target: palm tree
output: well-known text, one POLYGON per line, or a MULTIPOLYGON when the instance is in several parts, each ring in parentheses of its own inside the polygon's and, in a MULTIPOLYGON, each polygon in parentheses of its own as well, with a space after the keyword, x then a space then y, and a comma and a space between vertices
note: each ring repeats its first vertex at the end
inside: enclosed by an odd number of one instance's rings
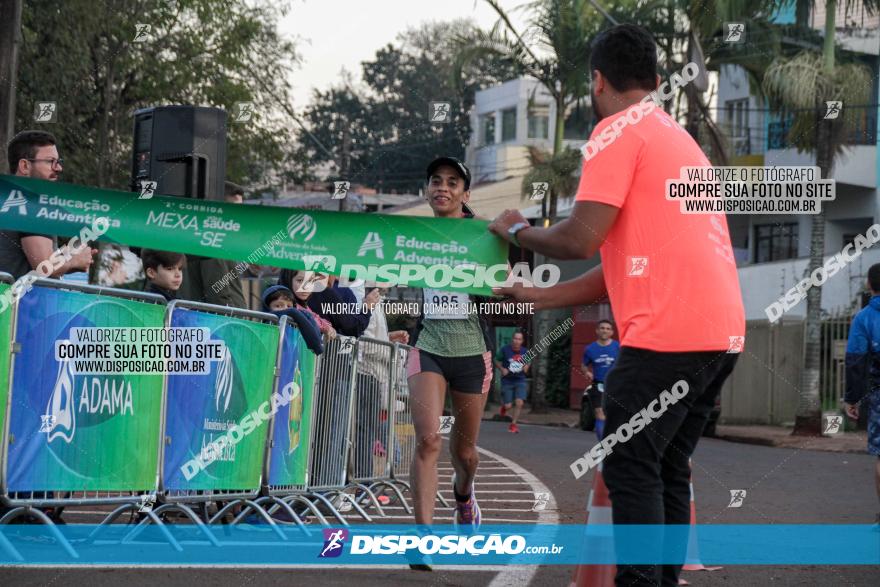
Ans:
MULTIPOLYGON (((846 128, 854 121, 855 112, 846 108, 847 103, 866 103, 872 78, 870 71, 866 67, 853 63, 838 66, 835 62, 835 42, 837 0, 826 0, 823 51, 805 50, 791 58, 782 57, 775 60, 768 69, 763 79, 763 89, 773 105, 792 115, 794 120, 787 139, 801 151, 814 152, 822 177, 829 178, 833 170, 835 159, 844 149, 846 128), (825 118, 826 101, 845 101, 841 116, 836 119, 825 118)), ((805 329, 805 353, 799 401, 793 435, 817 435, 821 433, 821 407, 819 383, 821 338, 821 286, 815 285, 808 290, 805 329)), ((812 216, 810 245, 811 249, 807 271, 807 275, 822 266, 825 246, 825 211, 812 216)), ((873 14, 880 5, 879 0, 862 0, 861 5, 868 14, 873 14)), ((799 8, 806 4, 813 5, 812 0, 801 0, 799 8)), ((846 0, 847 14, 855 2, 846 0)))
POLYGON ((548 192, 559 194, 573 194, 577 188, 578 180, 575 173, 580 167, 582 156, 579 150, 567 148, 556 154, 532 146, 528 148, 528 157, 530 169, 522 179, 522 193, 524 197, 532 191, 532 184, 538 182, 545 182, 549 184, 548 192))
MULTIPOLYGON (((479 56, 494 54, 511 61, 524 73, 538 80, 553 98, 556 108, 553 156, 557 155, 562 151, 566 112, 570 105, 588 94, 590 75, 589 67, 590 45, 593 38, 604 26, 604 19, 592 6, 588 0, 535 0, 518 8, 529 13, 527 29, 520 31, 514 26, 509 15, 501 8, 496 0, 484 0, 498 13, 499 21, 489 32, 482 31, 462 41, 457 61, 458 69, 479 56)), ((552 219, 556 217, 558 192, 552 191, 547 198, 549 206, 546 216, 552 219)))
MULTIPOLYGON (((529 13, 527 29, 520 31, 513 25, 509 16, 495 0, 485 0, 499 16, 499 20, 490 31, 478 33, 460 41, 460 50, 456 60, 456 69, 460 70, 468 63, 481 56, 494 55, 513 63, 520 71, 538 80, 552 97, 556 107, 554 139, 552 154, 531 149, 529 155, 533 168, 523 183, 523 193, 529 193, 531 189, 529 176, 551 184, 548 196, 542 200, 542 212, 546 222, 557 217, 557 200, 560 194, 569 195, 574 191, 571 175, 577 168, 580 158, 577 150, 575 158, 563 151, 563 143, 566 109, 588 93, 590 77, 590 44, 593 38, 605 25, 604 19, 591 5, 588 0, 534 0, 519 8, 529 13), (561 177, 559 170, 568 168, 569 172, 566 178, 561 177)), ((547 360, 546 353, 542 353, 534 360, 533 375, 536 384, 532 398, 532 412, 539 413, 546 410, 546 386, 547 360)), ((539 312, 535 317, 534 325, 536 340, 542 339, 549 330, 550 318, 547 312, 539 312)), ((631 4, 637 0, 624 0, 631 4)))

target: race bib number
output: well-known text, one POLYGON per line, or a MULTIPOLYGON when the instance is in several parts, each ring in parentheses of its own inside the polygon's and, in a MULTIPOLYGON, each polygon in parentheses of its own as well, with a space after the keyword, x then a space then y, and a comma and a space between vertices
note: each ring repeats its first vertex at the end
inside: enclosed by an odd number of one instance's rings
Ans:
POLYGON ((444 291, 426 288, 424 290, 424 298, 423 313, 425 319, 467 319, 468 315, 469 295, 465 293, 444 291))
POLYGON ((515 374, 523 371, 523 363, 519 361, 515 360, 510 360, 508 368, 510 372, 515 374))

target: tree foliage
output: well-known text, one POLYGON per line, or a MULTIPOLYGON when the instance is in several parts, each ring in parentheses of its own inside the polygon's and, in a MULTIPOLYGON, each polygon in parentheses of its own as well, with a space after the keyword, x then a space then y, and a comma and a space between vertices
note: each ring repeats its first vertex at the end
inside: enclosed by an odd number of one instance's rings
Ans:
POLYGON ((65 162, 65 181, 126 189, 130 172, 134 110, 145 107, 174 104, 222 107, 231 112, 237 102, 254 102, 254 116, 249 124, 228 124, 227 178, 238 183, 257 185, 270 182, 289 156, 287 130, 278 115, 278 101, 289 101, 289 75, 298 59, 293 42, 283 39, 275 27, 287 4, 262 0, 106 0, 101 2, 70 0, 60 3, 47 0, 32 0, 25 4, 22 21, 23 44, 19 62, 16 130, 41 128, 57 135, 65 162), (57 103, 57 123, 34 123, 33 109, 38 100, 57 103), (139 23, 151 26, 143 42, 135 41, 139 23))
POLYGON ((452 39, 473 36, 477 30, 465 20, 425 24, 402 33, 395 42, 380 49, 371 60, 362 63, 363 84, 357 87, 345 80, 326 90, 317 91, 302 117, 307 130, 297 131, 302 159, 311 161, 313 165, 331 164, 334 177, 371 186, 382 190, 415 193, 424 186, 424 172, 427 162, 440 154, 463 158, 470 131, 469 111, 473 104, 475 90, 515 78, 519 72, 510 62, 493 57, 478 60, 462 70, 461 77, 455 77, 455 52, 452 39), (429 118, 431 102, 450 102, 450 121, 446 123, 431 122, 429 118), (340 176, 346 165, 346 137, 348 142, 347 170, 344 178, 340 176))

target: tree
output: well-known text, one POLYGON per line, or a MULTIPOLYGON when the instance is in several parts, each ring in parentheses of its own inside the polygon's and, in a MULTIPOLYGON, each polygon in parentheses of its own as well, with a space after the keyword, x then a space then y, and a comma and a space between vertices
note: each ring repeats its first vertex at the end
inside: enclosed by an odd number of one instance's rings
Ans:
MULTIPOLYGON (((553 98, 556 108, 553 155, 559 154, 562 150, 566 113, 569 106, 588 94, 590 81, 589 60, 591 39, 605 26, 604 17, 596 12, 588 0, 536 0, 522 7, 529 15, 527 28, 521 32, 514 26, 509 15, 500 6, 496 0, 485 0, 499 16, 499 22, 488 32, 481 31, 469 39, 460 39, 457 61, 459 68, 477 59, 493 55, 512 61, 524 73, 538 80, 553 98)), ((558 193, 551 191, 548 197, 547 215, 551 220, 556 217, 558 193)))
POLYGON ((522 192, 524 197, 531 192, 533 183, 540 182, 545 182, 549 184, 549 191, 559 194, 573 194, 578 186, 578 179, 574 173, 581 167, 582 156, 579 150, 567 148, 555 154, 533 147, 528 148, 529 169, 522 181, 522 192))
POLYGON ((329 90, 315 92, 313 99, 302 115, 304 126, 297 134, 303 156, 317 165, 332 162, 334 179, 340 172, 345 134, 345 128, 349 128, 349 164, 345 180, 364 184, 381 190, 416 193, 425 186, 424 170, 427 162, 441 154, 463 158, 470 131, 468 115, 476 89, 515 77, 518 73, 510 64, 496 58, 481 59, 464 68, 460 77, 453 76, 455 52, 452 39, 474 35, 475 28, 465 20, 427 24, 402 32, 394 42, 378 50, 373 59, 362 63, 362 84, 358 86, 346 79, 329 90), (447 102, 451 105, 449 122, 433 123, 428 119, 430 102, 447 102))
POLYGON ((286 143, 283 120, 278 116, 277 101, 289 101, 287 77, 298 58, 293 44, 280 36, 274 25, 284 9, 267 0, 252 2, 244 0, 182 0, 174 3, 161 0, 107 0, 98 4, 84 0, 69 0, 62 5, 48 0, 28 1, 22 20, 23 41, 18 84, 17 128, 43 128, 57 135, 65 161, 65 181, 126 189, 131 161, 132 112, 138 108, 169 104, 191 104, 222 107, 232 112, 237 102, 254 102, 254 115, 250 123, 227 125, 227 178, 236 182, 252 185, 272 182, 285 155, 286 143), (57 121, 54 125, 35 123, 32 114, 35 101, 56 101, 57 121), (149 25, 148 32, 138 28, 143 24, 149 25))
MULTIPOLYGON (((830 178, 834 168, 835 159, 844 149, 847 126, 853 122, 854 113, 846 108, 847 103, 867 103, 872 76, 868 68, 856 63, 836 64, 834 36, 836 29, 837 0, 826 0, 825 7, 824 43, 822 52, 806 50, 791 58, 782 57, 774 61, 764 76, 763 88, 773 105, 790 114, 794 120, 787 139, 801 152, 814 152, 822 178, 830 178), (842 112, 838 118, 828 118, 826 101, 844 101, 842 112)), ((817 435, 821 434, 820 367, 821 335, 821 285, 815 284, 807 291, 807 300, 804 368, 801 377, 800 396, 793 435, 817 435)), ((812 275, 823 263, 825 244, 825 211, 811 217, 810 256, 806 275, 812 275)), ((861 5, 872 15, 880 6, 878 0, 864 0, 861 5)), ((848 13, 853 3, 847 1, 846 8, 848 13)))
MULTIPOLYGON (((548 154, 532 149, 529 153, 532 169, 523 182, 523 193, 530 193, 532 181, 545 181, 551 184, 548 194, 542 202, 543 218, 553 221, 557 215, 558 196, 572 193, 574 188, 570 178, 563 177, 565 169, 573 173, 580 161, 563 150, 563 142, 566 114, 569 107, 588 94, 590 79, 590 44, 593 38, 606 24, 604 17, 595 10, 588 0, 536 0, 520 7, 529 14, 526 29, 521 31, 514 26, 510 17, 495 0, 485 0, 499 16, 499 20, 489 32, 480 31, 468 39, 458 39, 457 69, 463 67, 476 60, 494 56, 514 63, 519 71, 538 80, 552 97, 556 107, 553 150, 548 154)), ((547 355, 543 353, 534 360, 533 374, 536 384, 532 396, 532 412, 539 413, 546 411, 547 367, 547 355)), ((535 339, 543 339, 549 330, 550 316, 548 312, 540 312, 534 318, 535 339)))
MULTIPOLYGON (((19 46, 21 41, 20 27, 22 7, 22 0, 0 0, 0 145, 7 145, 14 134, 15 104, 15 82, 17 78, 17 67, 19 46)), ((5 157, 0 157, 0 173, 13 172, 7 169, 8 164, 5 157)))

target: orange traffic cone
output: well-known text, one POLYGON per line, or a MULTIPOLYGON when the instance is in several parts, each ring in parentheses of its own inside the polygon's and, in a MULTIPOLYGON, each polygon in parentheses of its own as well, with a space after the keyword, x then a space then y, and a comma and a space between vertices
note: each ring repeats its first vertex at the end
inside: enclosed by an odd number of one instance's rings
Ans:
MULTIPOLYGON (((688 548, 685 563, 682 568, 683 571, 697 571, 701 570, 710 571, 714 571, 723 568, 719 566, 713 567, 707 567, 702 564, 700 560, 696 528, 696 512, 694 488, 691 475, 690 486, 690 529, 688 543, 688 548)), ((678 585, 685 585, 688 583, 680 579, 678 585)))
MULTIPOLYGON (((611 504, 607 488, 602 477, 602 467, 601 462, 594 475, 593 487, 589 495, 587 510, 587 525, 612 525, 612 515, 611 504)), ((616 570, 616 565, 577 565, 570 587, 613 587, 616 570)))

